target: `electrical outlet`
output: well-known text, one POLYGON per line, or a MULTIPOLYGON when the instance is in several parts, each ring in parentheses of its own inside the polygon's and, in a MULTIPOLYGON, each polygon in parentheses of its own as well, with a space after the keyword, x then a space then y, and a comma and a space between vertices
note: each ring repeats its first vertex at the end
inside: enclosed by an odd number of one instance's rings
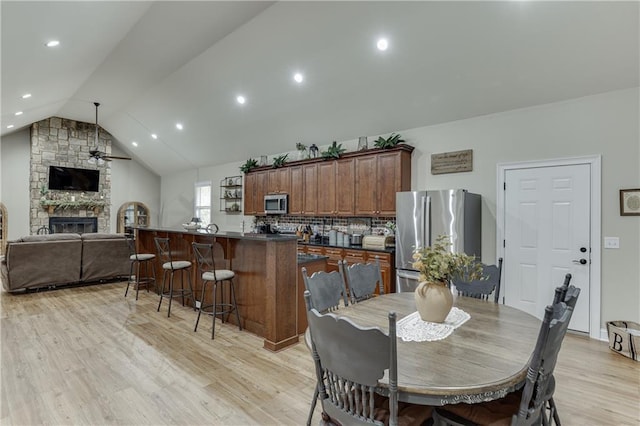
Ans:
POLYGON ((201 305, 201 302, 199 301, 195 301, 196 309, 200 309, 201 305))
POLYGON ((604 237, 604 248, 607 249, 619 249, 620 246, 619 237, 604 237))

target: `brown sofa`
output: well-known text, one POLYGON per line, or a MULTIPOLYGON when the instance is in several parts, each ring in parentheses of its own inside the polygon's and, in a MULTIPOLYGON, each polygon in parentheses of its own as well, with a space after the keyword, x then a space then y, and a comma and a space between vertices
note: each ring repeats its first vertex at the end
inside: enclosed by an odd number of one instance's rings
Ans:
POLYGON ((20 290, 96 281, 128 276, 130 266, 128 246, 124 234, 106 234, 102 233, 74 234, 62 234, 38 235, 24 237, 18 240, 8 242, 5 256, 1 258, 0 270, 4 289, 11 292, 20 290))

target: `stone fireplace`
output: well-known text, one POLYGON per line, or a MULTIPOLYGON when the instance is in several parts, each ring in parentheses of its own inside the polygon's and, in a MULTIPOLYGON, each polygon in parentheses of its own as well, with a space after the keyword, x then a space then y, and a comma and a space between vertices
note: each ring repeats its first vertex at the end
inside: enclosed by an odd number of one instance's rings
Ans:
MULTIPOLYGON (((51 228, 56 232, 88 232, 110 232, 111 168, 110 161, 101 166, 88 164, 89 151, 95 148, 95 124, 81 122, 53 117, 31 124, 30 181, 30 233, 36 235, 38 228, 50 226, 50 219, 60 220, 64 218, 69 219, 66 225, 62 223, 58 228, 51 228), (100 170, 98 192, 48 190, 49 166, 57 166, 86 169, 100 170), (89 221, 94 225, 84 225, 89 221), (70 231, 76 228, 80 231, 70 231)), ((112 136, 100 127, 99 132, 98 148, 108 154, 111 153, 112 136)))

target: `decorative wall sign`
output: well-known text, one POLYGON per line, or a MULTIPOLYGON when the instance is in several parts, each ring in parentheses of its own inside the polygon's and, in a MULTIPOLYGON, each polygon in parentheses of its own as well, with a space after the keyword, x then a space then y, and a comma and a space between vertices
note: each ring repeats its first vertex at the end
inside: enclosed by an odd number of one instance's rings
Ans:
POLYGON ((431 154, 431 174, 439 174, 465 172, 473 170, 473 150, 466 150, 436 154, 431 154))
POLYGON ((621 189, 620 192, 620 216, 640 216, 640 189, 621 189))

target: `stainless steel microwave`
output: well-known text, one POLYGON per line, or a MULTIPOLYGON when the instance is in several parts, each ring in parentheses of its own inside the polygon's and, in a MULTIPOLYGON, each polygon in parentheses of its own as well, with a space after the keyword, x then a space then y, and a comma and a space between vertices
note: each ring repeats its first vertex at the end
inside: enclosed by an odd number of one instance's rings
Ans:
POLYGON ((264 210, 266 214, 288 214, 288 194, 270 194, 265 196, 264 201, 264 210))

